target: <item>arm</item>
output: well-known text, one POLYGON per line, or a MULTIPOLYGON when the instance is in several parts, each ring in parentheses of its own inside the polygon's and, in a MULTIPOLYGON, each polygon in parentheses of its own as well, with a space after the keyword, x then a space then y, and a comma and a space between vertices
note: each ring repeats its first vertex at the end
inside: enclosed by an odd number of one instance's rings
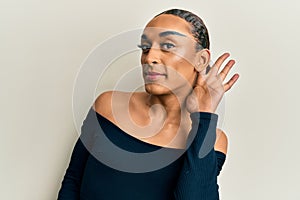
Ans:
POLYGON ((226 159, 226 157, 228 146, 228 140, 226 135, 222 130, 218 129, 216 131, 216 141, 214 147, 217 160, 218 173, 217 174, 219 175, 222 168, 226 159))
POLYGON ((214 146, 216 135, 216 128, 218 115, 204 112, 196 112, 191 114, 192 124, 192 128, 190 134, 191 139, 195 137, 191 144, 185 153, 184 161, 183 165, 176 187, 174 191, 174 198, 177 200, 194 200, 198 199, 205 200, 215 200, 219 199, 217 180, 218 169, 217 162, 216 154, 213 146, 214 146))
POLYGON ((229 56, 228 52, 219 57, 208 73, 205 69, 208 65, 210 55, 209 50, 204 49, 199 53, 202 53, 198 67, 195 68, 198 72, 192 93, 186 99, 187 110, 191 113, 192 127, 189 137, 191 138, 195 137, 185 154, 183 167, 174 192, 174 196, 176 200, 194 200, 198 199, 205 200, 219 200, 219 195, 218 190, 217 177, 223 165, 221 156, 217 154, 214 148, 216 137, 217 115, 212 113, 214 113, 225 92, 229 90, 238 79, 240 75, 236 74, 226 83, 222 84, 235 62, 234 60, 230 60, 225 66, 220 73, 218 72, 222 64, 229 56))
POLYGON ((92 108, 91 108, 81 128, 81 134, 76 143, 73 150, 69 165, 64 176, 60 190, 58 194, 58 200, 80 200, 80 192, 81 182, 86 162, 90 154, 88 149, 90 149, 93 143, 93 136, 94 130, 92 121, 96 117, 95 113, 92 108))
POLYGON ((77 141, 73 150, 69 165, 64 176, 60 190, 58 194, 58 200, 79 200, 79 195, 82 177, 85 165, 87 159, 89 154, 87 150, 84 146, 80 138, 77 141))

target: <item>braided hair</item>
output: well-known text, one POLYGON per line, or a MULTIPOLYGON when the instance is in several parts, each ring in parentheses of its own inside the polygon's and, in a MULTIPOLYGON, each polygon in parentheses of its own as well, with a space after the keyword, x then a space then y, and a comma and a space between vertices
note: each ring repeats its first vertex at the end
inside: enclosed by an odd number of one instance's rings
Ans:
MULTIPOLYGON (((200 17, 193 13, 192 12, 180 9, 171 9, 164 11, 155 16, 155 17, 159 16, 163 14, 169 14, 177 16, 183 19, 189 23, 192 27, 192 31, 191 29, 192 34, 197 42, 196 45, 196 50, 198 51, 202 49, 208 49, 210 48, 210 44, 208 31, 203 21, 200 17)), ((210 71, 211 67, 209 64, 206 69, 206 73, 208 73, 210 71)))
POLYGON ((169 14, 177 16, 183 19, 188 22, 192 26, 192 30, 191 30, 194 37, 197 42, 196 49, 199 50, 206 48, 209 49, 210 46, 209 37, 208 31, 203 21, 200 17, 189 11, 184 10, 180 9, 169 9, 171 10, 164 11, 157 15, 155 17, 159 16, 163 14, 169 14))

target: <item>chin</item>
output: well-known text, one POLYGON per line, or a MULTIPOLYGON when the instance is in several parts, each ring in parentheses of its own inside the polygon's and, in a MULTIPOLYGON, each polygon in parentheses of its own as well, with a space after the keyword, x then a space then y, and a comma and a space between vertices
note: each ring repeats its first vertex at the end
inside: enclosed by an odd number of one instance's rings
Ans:
POLYGON ((148 83, 146 84, 145 85, 145 90, 148 94, 159 95, 163 95, 172 94, 172 91, 170 89, 158 84, 152 83, 148 83))

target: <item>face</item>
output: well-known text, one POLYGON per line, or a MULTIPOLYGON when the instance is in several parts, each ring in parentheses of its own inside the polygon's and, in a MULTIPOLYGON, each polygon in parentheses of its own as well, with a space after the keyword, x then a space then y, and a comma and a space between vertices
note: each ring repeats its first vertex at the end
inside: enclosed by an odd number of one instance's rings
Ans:
POLYGON ((169 94, 173 92, 177 93, 181 91, 189 92, 186 88, 191 88, 196 77, 197 72, 194 66, 195 66, 197 59, 196 42, 191 32, 191 25, 183 19, 174 15, 164 14, 151 20, 145 28, 141 37, 141 41, 140 48, 142 49, 141 62, 143 69, 143 76, 145 83, 145 88, 148 93, 158 95, 169 94))

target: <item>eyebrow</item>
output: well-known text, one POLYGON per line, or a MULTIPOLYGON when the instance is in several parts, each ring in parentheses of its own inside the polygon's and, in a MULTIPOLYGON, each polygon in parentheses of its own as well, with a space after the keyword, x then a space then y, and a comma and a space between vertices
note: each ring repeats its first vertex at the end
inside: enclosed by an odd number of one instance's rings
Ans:
MULTIPOLYGON (((160 38, 161 37, 165 37, 169 35, 176 35, 184 37, 188 37, 187 36, 181 33, 174 31, 166 31, 159 33, 160 38)), ((141 39, 147 40, 149 38, 144 34, 142 34, 141 39)))
POLYGON ((165 37, 169 35, 176 35, 180 36, 185 37, 187 36, 183 34, 175 31, 164 31, 166 32, 162 32, 158 35, 161 37, 165 37))

